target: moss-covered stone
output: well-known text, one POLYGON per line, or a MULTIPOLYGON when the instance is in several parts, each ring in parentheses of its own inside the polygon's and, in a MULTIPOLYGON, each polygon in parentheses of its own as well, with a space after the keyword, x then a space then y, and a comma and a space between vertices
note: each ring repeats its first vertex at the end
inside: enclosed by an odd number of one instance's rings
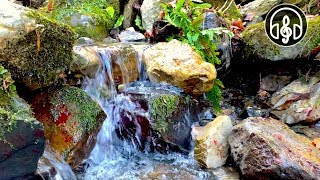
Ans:
POLYGON ((72 114, 70 119, 68 123, 74 124, 75 122, 79 124, 78 130, 82 131, 82 133, 87 131, 90 133, 97 125, 97 116, 101 110, 98 104, 89 97, 82 89, 74 87, 65 87, 60 90, 52 94, 50 104, 51 102, 52 108, 50 111, 56 123, 59 119, 59 117, 61 114, 61 107, 66 106, 68 113, 72 114))
POLYGON ((58 89, 52 89, 47 92, 40 93, 32 100, 32 107, 34 110, 36 118, 44 125, 46 139, 49 140, 51 147, 63 155, 64 159, 73 167, 77 166, 85 158, 87 158, 95 143, 95 138, 89 138, 96 136, 100 129, 103 121, 105 117, 102 112, 97 102, 93 101, 82 89, 75 87, 68 86, 58 89))
POLYGON ((170 122, 171 124, 171 118, 175 110, 177 110, 180 100, 178 95, 170 94, 162 94, 153 98, 150 103, 150 113, 151 117, 154 121, 155 127, 154 125, 154 129, 162 133, 163 133, 167 132, 169 127, 168 127, 170 122))
POLYGON ((264 22, 258 23, 248 27, 242 34, 242 37, 246 45, 244 54, 248 56, 252 55, 258 57, 262 59, 266 59, 274 61, 281 60, 287 60, 309 56, 313 49, 319 46, 320 42, 320 17, 316 17, 316 18, 308 21, 308 27, 307 32, 303 40, 297 44, 293 46, 287 47, 282 47, 277 45, 270 40, 266 34, 264 22))
POLYGON ((16 92, 15 87, 13 84, 13 81, 9 72, 4 67, 0 65, 0 141, 11 143, 6 141, 5 134, 10 132, 16 127, 18 119, 19 120, 25 120, 26 122, 36 120, 32 117, 32 113, 28 105, 23 102, 18 96, 16 92))
MULTIPOLYGON (((73 31, 69 26, 59 23, 44 16, 34 11, 28 10, 24 10, 23 12, 27 16, 22 18, 30 19, 37 24, 35 28, 25 34, 19 35, 15 38, 7 42, 6 46, 2 50, 0 54, 0 62, 8 69, 12 72, 14 79, 20 80, 27 84, 31 89, 35 89, 53 84, 58 82, 59 75, 65 70, 68 69, 73 59, 72 54, 72 50, 73 44, 76 39, 75 33, 73 31)), ((0 39, 6 41, 6 37, 0 37, 0 39)), ((27 23, 21 26, 28 26, 27 23)), ((13 29, 17 31, 19 29, 13 29)))
POLYGON ((69 25, 81 36, 89 37, 94 39, 99 40, 106 37, 111 29, 113 28, 114 24, 119 16, 120 11, 120 7, 119 0, 75 0, 71 1, 63 0, 54 0, 52 8, 49 12, 48 9, 48 5, 41 9, 41 11, 51 18, 69 25), (113 14, 109 14, 112 10, 113 7, 114 12, 113 14))

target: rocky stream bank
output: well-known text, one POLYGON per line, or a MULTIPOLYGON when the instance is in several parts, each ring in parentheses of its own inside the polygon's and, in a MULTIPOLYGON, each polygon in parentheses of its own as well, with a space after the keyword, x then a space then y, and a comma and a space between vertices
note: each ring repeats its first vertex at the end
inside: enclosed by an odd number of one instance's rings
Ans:
POLYGON ((320 179, 320 22, 318 1, 281 0, 265 1, 257 0, 215 1, 115 0, 46 0, 0 0, 0 179, 185 179, 320 179), (292 47, 279 47, 267 38, 264 29, 264 18, 271 8, 281 3, 290 3, 298 6, 307 14, 308 26, 306 35, 302 41, 292 47), (193 29, 182 23, 191 23, 193 29), (183 16, 183 12, 189 12, 188 16, 183 16))

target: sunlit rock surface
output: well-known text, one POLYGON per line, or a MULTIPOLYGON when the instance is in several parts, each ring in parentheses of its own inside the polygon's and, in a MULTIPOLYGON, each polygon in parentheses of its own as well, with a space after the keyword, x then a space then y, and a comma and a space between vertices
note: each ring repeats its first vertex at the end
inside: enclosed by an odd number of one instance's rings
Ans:
POLYGON ((195 136, 195 145, 194 154, 195 158, 201 166, 208 168, 216 168, 220 167, 224 165, 228 157, 228 153, 229 147, 228 138, 231 132, 233 125, 232 127, 231 119, 227 116, 219 116, 211 122, 202 128, 198 129, 198 131, 195 136))
POLYGON ((143 55, 143 60, 146 64, 147 72, 149 77, 152 82, 166 82, 182 88, 185 92, 190 93, 197 95, 210 91, 212 88, 217 74, 214 65, 203 61, 200 55, 194 51, 190 45, 181 42, 177 40, 173 40, 167 43, 159 43, 152 47, 146 50, 143 55))
POLYGON ((267 179, 269 178, 274 179, 317 179, 320 175, 320 150, 313 146, 311 140, 295 133, 285 124, 277 120, 270 118, 266 119, 262 118, 248 118, 234 127, 230 136, 229 141, 231 148, 231 153, 237 165, 239 166, 244 178, 267 179))

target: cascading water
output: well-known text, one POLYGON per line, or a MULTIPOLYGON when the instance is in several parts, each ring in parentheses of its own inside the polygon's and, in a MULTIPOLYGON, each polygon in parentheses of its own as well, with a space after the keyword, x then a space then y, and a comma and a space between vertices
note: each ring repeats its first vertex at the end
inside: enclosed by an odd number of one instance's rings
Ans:
MULTIPOLYGON (((96 144, 87 161, 87 165, 85 171, 80 178, 89 179, 147 179, 154 178, 203 179, 209 179, 213 173, 201 170, 191 156, 181 154, 172 152, 165 154, 150 151, 150 146, 144 144, 140 141, 150 132, 144 132, 145 128, 142 122, 150 116, 150 112, 145 108, 144 105, 133 100, 130 93, 122 93, 118 94, 112 74, 112 63, 110 51, 108 51, 103 48, 97 48, 97 51, 100 55, 101 61, 103 65, 94 78, 86 78, 83 84, 83 89, 95 100, 100 104, 107 116, 98 135, 96 144), (127 132, 133 129, 124 130, 121 126, 123 126, 123 119, 127 119, 127 122, 133 123, 134 131, 133 135, 128 135, 127 132)), ((134 94, 138 94, 144 96, 154 96, 153 90, 160 91, 165 91, 175 94, 180 94, 177 90, 165 84, 157 84, 155 85, 145 81, 147 78, 144 66, 141 60, 141 54, 137 53, 138 61, 137 65, 140 73, 139 82, 128 85, 128 78, 126 73, 122 72, 124 83, 123 91, 127 90, 134 94)), ((190 118, 187 114, 185 118, 190 118)))

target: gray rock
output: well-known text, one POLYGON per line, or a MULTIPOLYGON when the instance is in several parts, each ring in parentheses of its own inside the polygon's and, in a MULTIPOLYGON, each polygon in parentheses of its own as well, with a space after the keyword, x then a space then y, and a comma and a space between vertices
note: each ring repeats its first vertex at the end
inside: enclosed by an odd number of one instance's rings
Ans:
POLYGON ((319 105, 320 99, 320 76, 314 76, 307 81, 303 77, 294 81, 279 91, 273 94, 271 98, 271 104, 273 105, 271 113, 278 117, 284 122, 288 124, 292 124, 297 123, 301 121, 305 121, 312 122, 317 121, 320 117, 320 109, 319 105))
POLYGON ((153 29, 153 25, 158 18, 162 9, 161 7, 161 3, 164 3, 171 2, 171 0, 144 0, 140 10, 141 10, 142 21, 142 25, 145 30, 146 30, 150 35, 153 29))
POLYGON ((313 146, 309 139, 295 133, 285 124, 277 120, 271 118, 267 119, 261 118, 248 118, 234 127, 230 136, 229 141, 231 148, 231 153, 237 165, 239 166, 244 178, 253 179, 318 179, 320 176, 320 150, 313 146))
POLYGON ((242 7, 240 11, 241 11, 242 14, 245 14, 252 13, 257 16, 261 16, 267 14, 267 12, 273 8, 273 7, 277 5, 282 1, 280 0, 267 0, 269 1, 261 0, 255 0, 251 2, 242 7))
POLYGON ((132 26, 131 28, 127 28, 126 30, 121 32, 118 36, 118 38, 119 38, 121 42, 142 42, 146 40, 145 36, 141 33, 136 31, 135 30, 132 26))

